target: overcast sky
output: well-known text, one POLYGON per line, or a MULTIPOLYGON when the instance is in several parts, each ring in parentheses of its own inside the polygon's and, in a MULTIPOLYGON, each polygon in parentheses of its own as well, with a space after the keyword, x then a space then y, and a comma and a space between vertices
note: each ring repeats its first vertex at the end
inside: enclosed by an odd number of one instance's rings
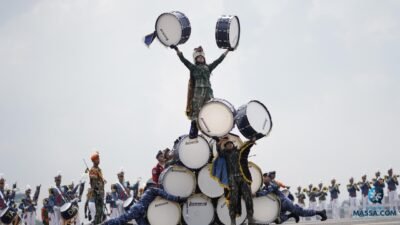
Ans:
POLYGON ((190 61, 193 48, 202 45, 209 63, 223 52, 215 43, 215 25, 219 16, 225 14, 239 15, 242 30, 239 47, 226 58, 214 72, 211 80, 215 97, 226 99, 237 107, 253 99, 261 100, 271 111, 274 126, 270 136, 259 141, 252 151, 257 156, 250 159, 266 171, 276 170, 279 180, 293 186, 329 181, 334 177, 344 184, 353 175, 357 182, 364 173, 370 176, 378 169, 385 172, 392 165, 396 173, 400 173, 400 140, 399 136, 400 118, 400 1, 339 0, 335 1, 235 1, 228 0, 190 1, 68 0, 1 0, 0 8, 0 173, 4 173, 9 183, 17 181, 20 186, 41 184, 48 187, 59 169, 63 172, 64 183, 79 179, 84 170, 83 157, 88 161, 93 149, 100 149, 101 165, 108 181, 116 181, 116 171, 122 166, 131 182, 140 176, 147 180, 151 175, 151 168, 156 164, 155 153, 160 149, 171 147, 175 138, 188 132, 190 123, 184 115, 187 84, 189 73, 172 50, 164 47, 156 40, 148 49, 142 42, 143 37, 154 30, 155 19, 162 13, 177 10, 185 13, 191 21, 192 32, 189 41, 179 47, 190 61))

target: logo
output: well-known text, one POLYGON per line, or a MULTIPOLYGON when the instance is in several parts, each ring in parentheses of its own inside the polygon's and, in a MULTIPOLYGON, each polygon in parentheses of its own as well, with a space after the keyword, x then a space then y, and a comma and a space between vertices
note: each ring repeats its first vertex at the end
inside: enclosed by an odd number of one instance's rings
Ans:
POLYGON ((371 187, 368 193, 368 197, 369 201, 373 203, 377 203, 381 204, 383 199, 383 192, 377 192, 375 187, 371 187))

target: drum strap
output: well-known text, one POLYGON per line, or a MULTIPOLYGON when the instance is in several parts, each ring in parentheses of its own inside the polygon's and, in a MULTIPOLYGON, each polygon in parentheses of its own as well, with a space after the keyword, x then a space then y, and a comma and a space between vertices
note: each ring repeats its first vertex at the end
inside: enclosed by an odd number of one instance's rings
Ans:
POLYGON ((129 196, 125 189, 125 188, 120 182, 116 183, 119 185, 124 192, 126 196, 129 196))
POLYGON ((3 191, 0 191, 0 195, 1 199, 5 200, 4 196, 2 192, 3 191))

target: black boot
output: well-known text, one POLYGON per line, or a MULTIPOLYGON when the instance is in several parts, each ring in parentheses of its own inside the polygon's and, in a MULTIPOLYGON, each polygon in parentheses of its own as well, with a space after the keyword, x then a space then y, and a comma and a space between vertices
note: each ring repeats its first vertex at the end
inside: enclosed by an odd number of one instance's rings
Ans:
POLYGON ((321 217, 321 221, 323 221, 327 220, 326 210, 322 210, 320 211, 316 211, 316 214, 321 217))
POLYGON ((195 120, 192 120, 191 125, 190 131, 189 134, 189 138, 192 139, 197 138, 198 136, 198 129, 197 124, 195 120))
POLYGON ((282 222, 279 216, 275 219, 274 223, 277 224, 281 224, 282 222))
POLYGON ((297 215, 293 213, 292 213, 287 216, 290 218, 294 218, 296 223, 298 223, 300 219, 301 218, 297 215))

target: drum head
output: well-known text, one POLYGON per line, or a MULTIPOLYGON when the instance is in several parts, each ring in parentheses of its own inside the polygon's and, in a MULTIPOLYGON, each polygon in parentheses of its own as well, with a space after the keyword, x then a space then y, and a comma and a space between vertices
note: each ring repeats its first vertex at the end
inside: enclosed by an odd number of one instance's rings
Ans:
POLYGON ((151 225, 175 225, 179 223, 181 215, 180 216, 181 210, 179 204, 166 200, 160 197, 157 197, 156 199, 151 202, 148 208, 147 213, 147 217, 151 225))
POLYGON ((184 167, 178 166, 171 166, 163 171, 160 177, 160 182, 163 186, 164 190, 169 194, 181 197, 189 197, 195 190, 196 186, 196 182, 194 173, 184 167))
POLYGON ((182 210, 182 214, 183 218, 186 223, 186 224, 195 225, 207 225, 211 223, 214 219, 214 208, 210 199, 205 196, 201 194, 198 194, 191 196, 183 206, 182 210))
POLYGON ((267 109, 261 102, 257 101, 250 101, 247 105, 246 112, 247 118, 249 122, 251 127, 257 132, 266 135, 269 133, 272 127, 272 122, 271 117, 267 109))
POLYGON ((211 172, 212 164, 207 164, 207 165, 203 167, 200 171, 198 175, 198 185, 201 192, 207 196, 211 198, 216 198, 222 196, 224 192, 223 188, 220 185, 216 180, 211 177, 211 172))
POLYGON ((261 187, 263 182, 262 177, 262 172, 260 168, 255 164, 251 162, 249 162, 249 170, 251 174, 252 180, 251 186, 251 190, 252 194, 255 194, 261 187))
POLYGON ((63 204, 60 209, 60 212, 64 212, 68 210, 71 206, 71 203, 67 202, 68 203, 63 204))
POLYGON ((230 23, 229 32, 229 38, 230 46, 235 49, 238 46, 240 37, 240 25, 239 20, 237 16, 235 16, 231 19, 230 23))
POLYGON ((167 46, 176 45, 180 42, 182 34, 182 27, 180 22, 178 18, 174 15, 170 13, 164 13, 158 17, 156 24, 156 28, 157 36, 159 40, 163 45, 167 46))
POLYGON ((132 197, 130 197, 124 201, 123 205, 123 209, 124 208, 130 207, 128 206, 131 205, 134 200, 134 199, 133 195, 132 197))
POLYGON ((279 216, 280 210, 280 203, 276 196, 272 194, 268 194, 270 195, 259 197, 253 198, 253 204, 254 212, 253 216, 256 221, 256 222, 261 223, 267 223, 267 224, 272 222, 279 216))
MULTIPOLYGON (((222 223, 226 225, 230 225, 231 224, 229 212, 229 209, 226 203, 225 197, 220 197, 222 198, 219 198, 217 206, 217 214, 220 221, 222 223)), ((236 217, 236 224, 242 224, 245 220, 247 216, 245 201, 242 198, 241 200, 241 204, 242 212, 240 217, 236 217)))
POLYGON ((187 167, 191 169, 199 169, 209 162, 210 155, 210 148, 208 142, 203 137, 199 136, 198 137, 194 139, 190 139, 188 135, 185 138, 180 141, 178 148, 179 156, 179 160, 187 167))
POLYGON ((215 100, 211 100, 202 107, 199 113, 198 122, 200 130, 205 134, 210 137, 220 137, 225 135, 229 133, 233 129, 234 123, 234 108, 229 103, 221 101, 215 100))

